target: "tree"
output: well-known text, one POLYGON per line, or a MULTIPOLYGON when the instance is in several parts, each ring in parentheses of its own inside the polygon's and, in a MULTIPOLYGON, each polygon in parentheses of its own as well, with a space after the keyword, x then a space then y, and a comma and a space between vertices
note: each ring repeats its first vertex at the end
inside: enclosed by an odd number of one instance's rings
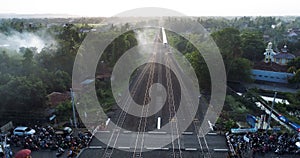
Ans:
POLYGON ((3 51, 0 55, 0 72, 5 73, 7 73, 9 70, 10 65, 9 61, 10 59, 7 53, 5 52, 7 51, 3 51))
POLYGON ((290 73, 294 73, 295 75, 290 79, 289 80, 290 84, 291 83, 299 84, 300 82, 300 57, 298 57, 294 59, 287 64, 288 68, 288 70, 290 73))
POLYGON ((181 54, 191 53, 197 51, 197 49, 193 46, 191 42, 190 42, 184 38, 181 37, 175 45, 175 46, 179 52, 183 53, 181 54))
POLYGON ((241 48, 240 50, 241 42, 240 31, 234 28, 225 28, 225 29, 212 33, 212 36, 213 38, 220 50, 224 60, 227 61, 240 56, 241 54, 241 48))
POLYGON ((57 70, 54 74, 53 83, 52 81, 53 86, 53 90, 51 91, 55 91, 62 92, 69 90, 69 89, 71 86, 71 78, 69 74, 63 71, 59 70, 57 70))
POLYGON ((193 53, 186 53, 185 56, 187 59, 191 64, 197 76, 200 88, 200 89, 209 90, 210 90, 211 85, 210 74, 207 66, 206 63, 203 58, 200 54, 201 53, 195 52, 191 52, 193 53))
POLYGON ((22 68, 22 72, 24 75, 28 75, 33 73, 34 72, 36 71, 34 70, 36 65, 35 64, 33 59, 34 55, 34 53, 31 49, 27 48, 24 48, 24 50, 22 50, 24 54, 23 53, 22 68))
POLYGON ((251 61, 259 61, 263 59, 264 57, 263 53, 265 46, 262 33, 255 31, 243 31, 241 34, 241 43, 242 57, 243 57, 250 60, 251 61))
POLYGON ((238 59, 234 59, 234 61, 232 63, 231 68, 228 74, 228 80, 233 81, 247 82, 251 82, 252 80, 250 76, 251 76, 251 63, 248 59, 242 58, 236 58, 238 59))
POLYGON ((295 58, 291 61, 288 63, 287 64, 288 67, 294 67, 296 69, 300 69, 300 57, 296 57, 298 58, 295 58))
POLYGON ((7 107, 12 107, 20 109, 28 109, 33 108, 39 106, 45 105, 45 99, 46 93, 44 85, 42 81, 32 76, 27 77, 23 76, 24 77, 10 77, 10 81, 8 81, 5 85, 1 85, 0 88, 0 94, 1 102, 2 106, 7 107))
MULTIPOLYGON (((225 66, 226 70, 227 78, 231 78, 229 76, 230 69, 233 68, 233 65, 232 65, 235 60, 236 59, 241 56, 241 47, 240 49, 241 43, 240 31, 234 28, 225 28, 225 29, 212 33, 212 36, 217 45, 218 46, 224 61, 225 66)), ((238 74, 232 74, 235 75, 240 75, 238 74)))

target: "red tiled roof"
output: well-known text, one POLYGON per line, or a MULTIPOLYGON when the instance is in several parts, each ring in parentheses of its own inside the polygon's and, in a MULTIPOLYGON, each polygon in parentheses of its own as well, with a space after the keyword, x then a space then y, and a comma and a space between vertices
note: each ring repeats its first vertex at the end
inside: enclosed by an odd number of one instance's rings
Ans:
POLYGON ((271 63, 266 63, 262 61, 261 62, 255 63, 253 67, 253 69, 264 70, 268 71, 283 72, 287 72, 287 66, 283 65, 279 65, 279 64, 273 62, 271 63))
POLYGON ((58 104, 68 100, 70 100, 71 96, 70 97, 70 92, 61 93, 59 92, 52 92, 51 94, 47 95, 50 107, 51 106, 57 106, 58 104))

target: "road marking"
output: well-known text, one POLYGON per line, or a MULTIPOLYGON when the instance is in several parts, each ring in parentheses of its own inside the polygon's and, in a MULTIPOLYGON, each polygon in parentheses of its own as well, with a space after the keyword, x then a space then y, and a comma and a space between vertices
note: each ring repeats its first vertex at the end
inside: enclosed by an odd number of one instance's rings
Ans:
POLYGON ((108 130, 104 131, 98 131, 96 132, 103 133, 110 133, 110 131, 106 131, 108 130))
POLYGON ((228 152, 228 149, 213 149, 214 151, 219 152, 228 152))
POLYGON ((132 131, 123 131, 123 133, 132 133, 132 131))
POLYGON ((183 135, 193 135, 193 132, 182 132, 183 135))
POLYGON ((90 146, 87 148, 94 149, 102 149, 102 146, 90 146))
POLYGON ((164 147, 166 148, 161 148, 161 150, 169 150, 169 148, 168 148, 164 147))
POLYGON ((161 150, 161 147, 146 147, 147 150, 161 150))
POLYGON ((186 151, 197 151, 197 148, 185 148, 186 151))
POLYGON ((130 149, 130 147, 119 146, 118 149, 130 149))
POLYGON ((213 125, 208 119, 209 128, 213 131, 214 131, 213 125))
POLYGON ((167 132, 161 131, 148 131, 148 134, 167 134, 167 132))
POLYGON ((207 135, 217 135, 217 133, 211 132, 212 133, 207 133, 207 135))

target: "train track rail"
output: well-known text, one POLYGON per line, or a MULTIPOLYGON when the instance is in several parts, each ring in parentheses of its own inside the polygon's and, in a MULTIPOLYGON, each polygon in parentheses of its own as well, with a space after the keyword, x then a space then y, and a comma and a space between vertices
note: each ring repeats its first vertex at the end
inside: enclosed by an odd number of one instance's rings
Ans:
MULTIPOLYGON (((123 109, 125 109, 126 110, 122 110, 116 122, 117 128, 113 129, 112 133, 110 137, 107 145, 105 149, 104 153, 102 157, 105 158, 110 158, 112 155, 117 143, 119 135, 120 135, 122 125, 124 124, 126 116, 130 106, 131 100, 129 97, 131 97, 132 94, 132 97, 136 95, 138 87, 141 83, 148 70, 151 66, 151 64, 146 64, 140 75, 138 76, 137 80, 134 85, 131 91, 131 95, 126 96, 127 99, 126 99, 123 109)), ((150 61, 153 60, 151 56, 150 61)))
MULTIPOLYGON (((212 158, 212 156, 210 152, 210 148, 209 147, 203 130, 201 126, 201 121, 200 123, 199 119, 195 118, 192 123, 192 124, 194 127, 194 131, 197 136, 197 139, 199 146, 200 151, 202 155, 206 158, 212 158)), ((184 98, 186 99, 189 104, 185 106, 190 106, 194 107, 199 105, 194 105, 194 103, 190 100, 192 99, 189 94, 189 92, 185 85, 183 84, 182 85, 182 90, 186 93, 183 93, 184 98)), ((168 56, 169 59, 170 57, 172 61, 170 66, 172 66, 174 71, 181 76, 182 76, 184 75, 179 68, 179 67, 176 63, 173 58, 168 56)), ((189 110, 192 108, 186 107, 188 108, 183 108, 185 113, 186 112, 190 116, 192 112, 189 110)), ((179 82, 184 83, 183 82, 181 77, 178 77, 179 82)), ((203 102, 202 102, 202 104, 208 104, 203 102)))
MULTIPOLYGON (((142 157, 143 147, 145 139, 145 135, 147 123, 147 117, 146 117, 149 111, 149 106, 145 107, 145 106, 142 107, 140 122, 139 120, 138 130, 136 138, 135 145, 133 153, 133 158, 138 157, 142 157)), ((153 83, 154 79, 155 67, 155 63, 156 53, 154 53, 151 63, 148 64, 150 64, 150 68, 149 75, 146 86, 146 88, 143 105, 149 104, 151 98, 150 97, 150 88, 153 83)))
MULTIPOLYGON (((183 156, 183 152, 182 154, 181 148, 180 137, 179 139, 180 133, 178 127, 178 120, 176 114, 176 110, 174 96, 173 87, 171 70, 168 68, 166 68, 167 89, 168 98, 169 99, 167 99, 169 111, 169 118, 171 130, 172 149, 172 153, 171 156, 175 158, 182 158, 183 156), (176 142, 175 143, 176 138, 178 138, 176 142), (178 150, 175 149, 178 148, 178 150)), ((170 66, 170 62, 168 56, 166 59, 166 65, 169 66, 170 66)))
MULTIPOLYGON (((149 62, 145 66, 142 71, 138 76, 136 81, 131 90, 131 95, 129 94, 125 97, 126 99, 122 109, 120 114, 116 122, 117 128, 113 129, 112 133, 110 137, 102 158, 111 158, 117 143, 121 130, 121 128, 123 125, 132 100, 129 98, 136 96, 138 88, 141 84, 148 71, 150 70, 146 88, 146 90, 144 98, 144 105, 145 105, 149 102, 150 98, 149 93, 149 89, 153 82, 153 79, 155 66, 156 65, 152 62, 155 61, 156 53, 154 53, 154 55, 150 57, 149 62)), ((136 140, 135 147, 133 154, 133 157, 142 157, 142 148, 144 140, 144 131, 146 130, 147 118, 145 117, 141 117, 138 128, 138 132, 136 140), (137 152, 137 147, 140 146, 140 151, 137 152), (142 137, 140 137, 140 134, 142 134, 142 137), (140 141, 141 139, 141 143, 139 143, 140 141)), ((148 110, 148 108, 144 108, 144 106, 143 105, 142 112, 142 116, 147 116, 148 110)), ((154 52, 156 51, 157 47, 154 47, 154 52)))

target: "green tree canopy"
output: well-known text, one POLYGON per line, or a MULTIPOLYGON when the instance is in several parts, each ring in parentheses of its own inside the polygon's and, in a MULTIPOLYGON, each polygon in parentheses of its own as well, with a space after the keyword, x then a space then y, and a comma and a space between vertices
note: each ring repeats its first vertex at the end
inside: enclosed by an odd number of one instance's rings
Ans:
POLYGON ((264 53, 265 44, 263 40, 263 36, 262 33, 255 31, 250 31, 246 30, 248 31, 243 31, 241 34, 241 47, 243 55, 241 56, 243 57, 250 60, 251 61, 259 61, 263 59, 264 58, 263 51, 264 53))
POLYGON ((250 61, 239 57, 243 56, 242 55, 242 51, 241 47, 243 43, 239 30, 232 28, 225 28, 225 29, 212 33, 212 36, 220 50, 221 54, 223 58, 226 70, 227 77, 229 80, 246 81, 250 81, 250 75, 251 65, 250 61))

